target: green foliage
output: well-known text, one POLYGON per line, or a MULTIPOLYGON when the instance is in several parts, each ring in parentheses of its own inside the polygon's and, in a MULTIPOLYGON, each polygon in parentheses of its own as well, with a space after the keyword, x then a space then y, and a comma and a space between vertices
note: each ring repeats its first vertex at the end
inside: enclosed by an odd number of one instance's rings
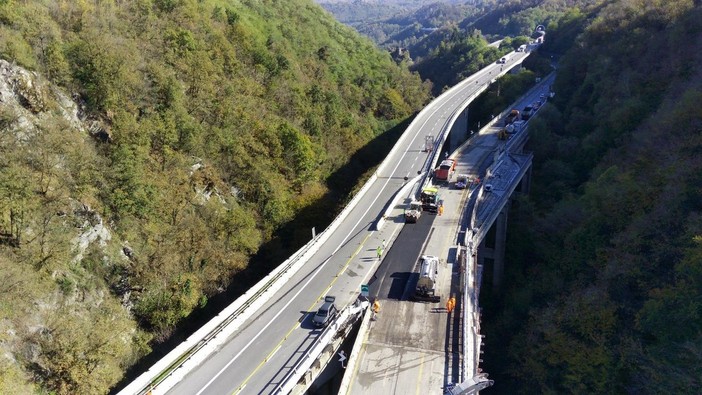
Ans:
POLYGON ((399 7, 395 7, 387 1, 380 4, 356 3, 337 4, 329 3, 322 5, 335 15, 337 19, 354 27, 360 32, 374 40, 379 46, 391 50, 398 47, 408 48, 415 58, 420 58, 426 56, 426 51, 416 44, 426 40, 434 40, 430 37, 436 35, 436 30, 453 25, 465 19, 479 15, 480 9, 474 5, 457 2, 432 2, 419 0, 416 5, 410 4, 399 7), (377 13, 377 16, 370 15, 377 13))
POLYGON ((4 26, 0 26, 0 58, 16 61, 20 64, 30 69, 34 69, 36 67, 36 63, 31 46, 24 40, 21 34, 4 26))
POLYGON ((130 351, 129 332, 134 330, 132 324, 124 319, 120 306, 113 302, 94 310, 84 311, 64 306, 50 320, 46 329, 34 335, 30 338, 37 343, 42 352, 37 369, 44 375, 43 379, 45 386, 58 394, 91 393, 101 392, 112 383, 121 377, 120 363, 130 351))
POLYGON ((388 89, 380 99, 378 105, 377 116, 382 117, 388 120, 403 118, 409 116, 411 111, 410 107, 403 99, 399 92, 393 89, 388 89))
POLYGON ((96 32, 87 32, 85 37, 70 43, 67 52, 72 64, 73 77, 75 81, 84 91, 84 96, 90 106, 99 111, 105 111, 116 108, 119 101, 118 95, 121 89, 125 87, 127 72, 125 65, 125 60, 117 50, 118 44, 111 39, 96 32))
POLYGON ((3 373, 0 377, 0 392, 5 393, 36 393, 37 389, 30 382, 30 380, 26 373, 21 370, 17 365, 12 363, 6 359, 0 360, 0 369, 3 373))
POLYGON ((16 384, 21 391, 25 378, 35 376, 40 390, 58 393, 104 393, 120 379, 122 370, 150 351, 150 341, 165 341, 180 322, 232 283, 243 283, 237 274, 248 267, 250 257, 283 226, 330 192, 325 181, 365 145, 421 108, 429 98, 429 85, 348 27, 341 26, 319 7, 306 0, 233 2, 186 0, 131 0, 115 2, 0 2, 0 57, 27 67, 50 79, 61 90, 80 97, 85 128, 101 138, 93 139, 64 120, 60 103, 47 87, 26 107, 42 119, 31 132, 18 129, 19 115, 0 109, 0 165, 0 263, 8 281, 22 281, 31 292, 17 293, 15 288, 0 294, 1 310, 8 313, 10 297, 24 301, 7 321, 28 323, 44 329, 10 328, 23 336, 9 352, 19 356, 26 344, 37 345, 37 354, 2 371, 0 386, 16 384), (84 250, 85 236, 96 234, 101 225, 110 231, 111 240, 96 239, 84 250), (30 305, 52 302, 44 316, 29 319, 30 305))
POLYGON ((152 329, 158 333, 165 334, 178 323, 181 319, 185 317, 198 305, 201 293, 201 288, 195 277, 187 276, 178 276, 168 281, 161 281, 156 284, 152 284, 148 291, 141 296, 135 307, 135 314, 142 320, 152 329))
POLYGON ((285 147, 283 155, 284 160, 292 170, 291 176, 298 182, 303 182, 312 176, 311 172, 314 168, 315 162, 315 153, 310 139, 298 130, 287 124, 282 124, 278 129, 280 144, 285 147))
POLYGON ((109 191, 104 191, 104 198, 113 210, 116 216, 135 215, 133 216, 144 217, 151 213, 151 205, 153 201, 155 190, 152 186, 150 186, 144 175, 144 151, 137 146, 121 145, 113 152, 113 159, 110 167, 114 178, 112 182, 115 188, 109 191))
POLYGON ((697 158, 702 147, 700 106, 700 67, 691 68, 700 46, 688 39, 699 32, 700 9, 685 1, 657 2, 644 9, 622 1, 569 13, 553 24, 556 34, 560 31, 576 44, 560 59, 555 87, 556 97, 530 125, 530 145, 535 154, 532 192, 511 216, 508 256, 514 267, 505 295, 489 302, 505 306, 503 311, 485 319, 484 330, 489 333, 485 369, 496 373, 503 393, 626 393, 698 393, 701 382, 702 356, 700 245, 701 235, 699 193, 702 187, 702 162, 697 158), (495 361, 509 355, 507 367, 495 361))
POLYGON ((507 49, 499 49, 489 46, 478 30, 469 33, 465 33, 454 30, 444 35, 448 38, 441 41, 430 56, 412 67, 425 78, 431 79, 434 84, 434 92, 438 94, 443 89, 454 85, 487 65, 499 59, 502 54, 507 53, 507 49))

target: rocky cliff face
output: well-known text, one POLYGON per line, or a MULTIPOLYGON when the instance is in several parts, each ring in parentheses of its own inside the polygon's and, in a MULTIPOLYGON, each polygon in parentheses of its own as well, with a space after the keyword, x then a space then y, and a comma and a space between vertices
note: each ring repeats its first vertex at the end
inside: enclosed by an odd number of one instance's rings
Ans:
MULTIPOLYGON (((104 172, 121 173, 112 166, 109 152, 116 144, 112 141, 109 119, 102 120, 89 115, 80 99, 65 92, 36 73, 0 59, 0 393, 31 393, 35 383, 60 393, 102 393, 122 377, 124 367, 133 363, 133 359, 148 352, 151 336, 137 326, 136 304, 146 286, 129 281, 149 257, 140 259, 140 239, 132 234, 118 234, 120 222, 113 222, 103 200, 106 193, 104 172), (98 361, 95 366, 84 361, 98 361)), ((207 206, 225 210, 226 203, 220 190, 207 176, 209 166, 194 157, 185 181, 191 207, 207 206)))
MULTIPOLYGON (((41 133, 45 124, 57 122, 59 118, 66 133, 76 133, 87 137, 90 131, 93 136, 99 138, 107 134, 99 121, 87 118, 81 106, 36 73, 28 71, 0 58, 0 99, 2 115, 2 125, 1 136, 23 146, 29 152, 33 151, 32 143, 37 141, 31 138, 41 133)), ((92 210, 87 202, 81 202, 69 197, 69 210, 63 210, 56 214, 65 220, 69 218, 78 224, 73 238, 74 260, 79 261, 91 242, 97 242, 104 246, 111 238, 110 231, 99 214, 92 210)), ((64 165, 59 158, 52 166, 59 168, 64 165)))

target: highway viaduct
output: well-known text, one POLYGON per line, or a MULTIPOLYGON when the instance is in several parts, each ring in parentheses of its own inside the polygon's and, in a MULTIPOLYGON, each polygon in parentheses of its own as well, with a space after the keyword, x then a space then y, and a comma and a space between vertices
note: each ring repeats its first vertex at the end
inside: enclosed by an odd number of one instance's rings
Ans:
POLYGON ((398 221, 386 222, 383 213, 399 190, 435 166, 439 158, 437 154, 452 130, 466 134, 465 108, 497 78, 522 61, 529 53, 510 53, 507 65, 492 64, 448 90, 418 114, 381 165, 328 228, 276 269, 136 380, 122 390, 119 394, 245 394, 280 393, 285 380, 292 380, 290 373, 301 360, 305 359, 326 332, 314 329, 310 324, 311 316, 326 294, 335 294, 340 307, 351 306, 357 298, 361 283, 365 284, 378 267, 375 250, 385 240, 392 240, 404 225, 398 221), (433 148, 429 153, 424 151, 426 135, 433 136, 433 148))
MULTIPOLYGON (((481 183, 466 190, 456 189, 453 184, 440 183, 440 192, 446 207, 445 213, 418 224, 406 226, 392 243, 392 247, 375 276, 382 283, 371 296, 379 298, 383 307, 377 321, 364 321, 341 386, 340 394, 395 393, 440 393, 454 383, 460 383, 451 390, 453 394, 470 394, 492 383, 479 368, 481 340, 478 298, 485 259, 491 261, 493 285, 499 286, 504 266, 504 251, 510 198, 517 189, 528 192, 532 155, 521 153, 528 137, 525 128, 504 141, 498 139, 498 132, 503 126, 504 113, 450 155, 457 160, 457 172, 481 178, 481 183), (441 304, 412 303, 411 295, 417 279, 410 276, 400 295, 394 281, 407 272, 416 273, 418 256, 426 254, 440 257, 439 284, 441 304), (459 299, 460 314, 449 314, 443 304, 451 295, 459 299), (491 228, 495 234, 494 245, 485 246, 485 237, 491 228), (422 227, 423 235, 418 235, 414 225, 422 227)), ((542 99, 540 95, 548 93, 551 76, 513 105, 518 108, 542 99)), ((399 198, 399 208, 413 198, 414 190, 399 198)), ((388 217, 402 216, 401 210, 394 210, 388 217)))

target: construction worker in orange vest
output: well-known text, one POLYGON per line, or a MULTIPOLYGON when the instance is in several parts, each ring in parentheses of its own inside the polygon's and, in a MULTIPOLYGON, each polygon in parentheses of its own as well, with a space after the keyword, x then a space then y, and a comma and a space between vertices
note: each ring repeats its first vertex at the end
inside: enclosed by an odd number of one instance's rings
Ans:
POLYGON ((451 297, 447 302, 447 310, 450 314, 452 312, 455 307, 455 305, 456 301, 454 297, 451 297))
POLYGON ((372 313, 371 320, 375 320, 376 319, 376 315, 379 313, 380 309, 380 305, 377 299, 373 302, 372 309, 372 313))

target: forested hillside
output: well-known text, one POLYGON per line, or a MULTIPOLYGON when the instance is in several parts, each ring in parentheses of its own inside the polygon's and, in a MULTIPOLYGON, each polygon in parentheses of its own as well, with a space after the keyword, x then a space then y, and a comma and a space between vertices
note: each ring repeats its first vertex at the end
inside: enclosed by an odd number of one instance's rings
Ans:
POLYGON ((566 2, 555 0, 538 1, 530 0, 517 0, 503 1, 485 0, 461 2, 443 0, 429 3, 402 1, 383 3, 319 0, 322 5, 339 19, 375 41, 377 45, 392 51, 400 47, 404 51, 395 59, 410 64, 411 69, 418 72, 422 78, 433 82, 435 95, 440 93, 445 87, 449 87, 510 51, 529 41, 529 37, 538 25, 550 25, 547 29, 556 27, 551 23, 572 10, 597 4, 602 0, 574 0, 566 2), (499 48, 488 47, 488 42, 504 39, 499 48))
POLYGON ((506 278, 500 294, 483 287, 483 331, 486 335, 485 369, 496 382, 490 392, 503 394, 536 393, 699 394, 702 383, 702 116, 699 109, 702 98, 702 12, 699 2, 679 1, 608 1, 597 7, 574 10, 553 24, 544 50, 568 49, 559 62, 554 102, 543 108, 531 124, 529 149, 535 153, 532 193, 517 200, 510 215, 506 278))
POLYGON ((314 0, 334 15, 337 20, 354 27, 361 27, 367 24, 381 21, 386 19, 414 13, 419 9, 434 4, 438 5, 445 4, 460 4, 465 2, 461 0, 446 0, 442 1, 432 0, 314 0))
MULTIPOLYGON (((478 69, 487 62, 495 61, 503 54, 513 50, 527 42, 538 25, 544 25, 547 32, 558 27, 557 20, 569 13, 576 13, 580 10, 596 7, 603 0, 573 0, 565 2, 558 0, 535 1, 531 0, 512 0, 494 3, 488 2, 477 3, 480 7, 474 7, 472 12, 458 23, 445 25, 440 29, 411 42, 407 49, 415 62, 411 67, 425 79, 433 81, 436 93, 446 86, 451 86, 478 69), (485 42, 491 42, 504 38, 498 50, 487 46, 485 42)), ((527 62, 527 67, 533 68, 534 65, 527 62)))
POLYGON ((414 54, 415 44, 443 27, 452 26, 472 15, 480 14, 480 9, 472 5, 466 4, 453 4, 439 2, 426 5, 414 11, 395 15, 378 21, 370 20, 360 21, 352 25, 361 33, 371 38, 380 46, 387 49, 392 49, 398 47, 410 49, 413 58, 417 58, 414 54))
MULTIPOLYGON (((354 153, 417 111, 429 99, 429 86, 351 29, 338 23, 309 0, 125 0, 117 2, 69 2, 0 0, 0 58, 7 61, 0 66, 0 300, 0 393, 104 394, 134 362, 148 353, 155 343, 166 340, 183 319, 234 282, 258 248, 300 212, 329 195, 328 177, 347 163, 354 153)), ((265 262, 264 271, 280 262, 265 262)))

